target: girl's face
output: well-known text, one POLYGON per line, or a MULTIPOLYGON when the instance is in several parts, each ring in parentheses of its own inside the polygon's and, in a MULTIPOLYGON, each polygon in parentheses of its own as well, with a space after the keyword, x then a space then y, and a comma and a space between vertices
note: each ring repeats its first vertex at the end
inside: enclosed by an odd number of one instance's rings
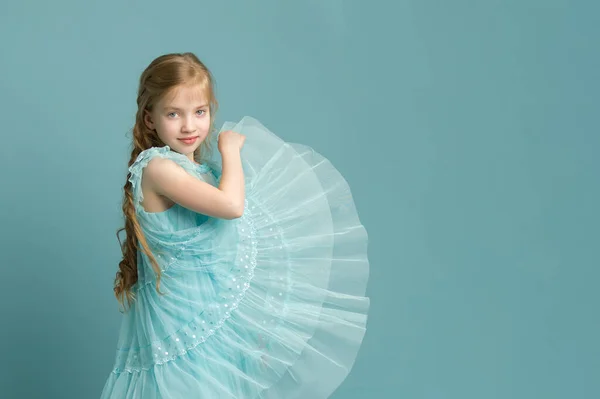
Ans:
POLYGON ((151 112, 146 111, 144 121, 148 129, 155 129, 162 142, 173 150, 185 155, 192 161, 194 152, 208 135, 210 127, 210 113, 208 99, 200 85, 192 86, 178 86, 164 96, 153 108, 151 112))

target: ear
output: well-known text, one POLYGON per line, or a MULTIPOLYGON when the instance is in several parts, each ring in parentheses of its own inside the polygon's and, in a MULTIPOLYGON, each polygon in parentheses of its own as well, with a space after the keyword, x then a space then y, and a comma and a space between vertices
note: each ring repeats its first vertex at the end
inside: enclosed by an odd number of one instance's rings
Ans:
POLYGON ((154 130, 155 128, 155 124, 149 111, 148 110, 144 110, 144 122, 147 127, 151 130, 154 130))

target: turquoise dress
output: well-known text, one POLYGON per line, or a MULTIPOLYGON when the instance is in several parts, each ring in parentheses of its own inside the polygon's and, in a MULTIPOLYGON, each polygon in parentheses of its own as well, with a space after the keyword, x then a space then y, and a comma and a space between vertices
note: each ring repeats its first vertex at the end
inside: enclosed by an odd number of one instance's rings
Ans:
POLYGON ((243 217, 231 220, 219 219, 196 213, 177 204, 163 212, 147 213, 142 206, 141 180, 143 169, 153 157, 169 158, 197 178, 215 186, 220 182, 221 161, 217 146, 217 134, 213 139, 213 156, 200 166, 167 147, 154 147, 143 151, 129 169, 136 213, 146 240, 162 271, 159 294, 156 290, 156 276, 146 255, 138 251, 138 280, 133 289, 137 299, 124 314, 118 340, 115 363, 101 394, 101 399, 225 399, 229 398, 314 399, 328 398, 350 372, 365 333, 369 300, 365 295, 369 271, 366 230, 359 220, 348 184, 330 162, 309 147, 283 141, 254 119, 246 117, 237 123, 226 123, 221 130, 233 130, 247 136, 241 155, 245 178, 246 197, 243 217))

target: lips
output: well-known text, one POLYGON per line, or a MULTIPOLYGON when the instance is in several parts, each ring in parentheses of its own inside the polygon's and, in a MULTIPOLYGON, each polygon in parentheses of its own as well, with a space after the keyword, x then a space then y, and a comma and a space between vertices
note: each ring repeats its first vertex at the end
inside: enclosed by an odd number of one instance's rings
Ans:
POLYGON ((184 143, 190 145, 190 144, 194 144, 195 142, 198 138, 198 136, 194 136, 196 137, 184 138, 177 139, 184 143))

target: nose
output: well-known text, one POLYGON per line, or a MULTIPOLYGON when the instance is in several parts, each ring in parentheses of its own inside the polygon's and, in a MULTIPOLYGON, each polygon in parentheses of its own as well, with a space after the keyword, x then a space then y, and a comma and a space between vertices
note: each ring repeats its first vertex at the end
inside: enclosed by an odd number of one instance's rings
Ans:
POLYGON ((187 116, 183 119, 182 130, 184 132, 194 132, 195 128, 194 130, 193 118, 191 116, 187 116))

